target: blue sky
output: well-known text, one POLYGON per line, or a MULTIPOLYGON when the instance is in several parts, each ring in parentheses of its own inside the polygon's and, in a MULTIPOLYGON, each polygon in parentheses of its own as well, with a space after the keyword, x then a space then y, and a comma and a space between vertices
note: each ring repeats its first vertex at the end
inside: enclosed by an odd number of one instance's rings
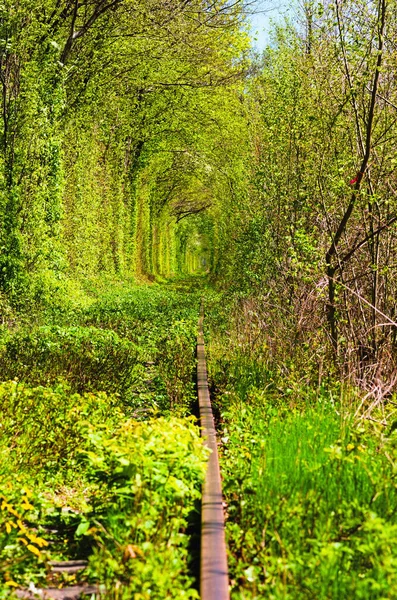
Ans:
POLYGON ((262 11, 250 17, 252 28, 252 37, 257 39, 253 43, 257 50, 263 50, 269 42, 269 33, 272 21, 281 21, 284 15, 288 14, 290 2, 289 0, 258 0, 255 10, 262 11))

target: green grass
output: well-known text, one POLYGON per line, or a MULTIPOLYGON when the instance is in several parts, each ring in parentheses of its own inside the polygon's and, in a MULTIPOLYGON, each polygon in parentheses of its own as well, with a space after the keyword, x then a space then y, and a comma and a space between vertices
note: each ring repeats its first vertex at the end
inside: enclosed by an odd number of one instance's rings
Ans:
POLYGON ((2 328, 0 343, 0 402, 3 411, 0 432, 0 597, 6 597, 16 585, 65 585, 83 580, 105 584, 108 598, 197 598, 191 567, 189 527, 199 499, 206 458, 197 427, 189 416, 194 396, 195 347, 198 309, 201 292, 206 295, 209 368, 223 444, 221 458, 227 513, 227 534, 233 599, 314 600, 377 600, 397 597, 397 430, 393 425, 387 428, 370 421, 354 422, 351 415, 358 396, 329 380, 320 386, 300 377, 297 364, 292 378, 281 377, 276 365, 268 365, 265 347, 246 345, 243 333, 233 330, 232 309, 225 299, 195 282, 174 282, 171 286, 122 286, 84 300, 79 307, 57 313, 56 306, 37 313, 32 327, 24 316, 13 315, 11 326, 2 328), (90 566, 77 578, 52 576, 48 560, 86 558, 90 566))
POLYGON ((242 340, 235 344, 232 324, 218 328, 218 317, 215 313, 212 323, 209 369, 219 411, 223 447, 221 461, 227 510, 227 534, 233 599, 316 600, 384 599, 397 597, 397 432, 370 421, 354 422, 351 416, 357 394, 342 391, 337 385, 293 384, 278 374, 266 361, 266 351, 246 351, 242 340))

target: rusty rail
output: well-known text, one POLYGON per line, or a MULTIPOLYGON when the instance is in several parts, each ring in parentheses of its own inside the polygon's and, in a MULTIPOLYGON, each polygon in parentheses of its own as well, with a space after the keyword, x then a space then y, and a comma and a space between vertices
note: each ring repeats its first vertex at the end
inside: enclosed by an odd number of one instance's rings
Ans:
POLYGON ((202 600, 229 600, 229 588, 223 503, 216 434, 208 384, 203 330, 204 310, 202 303, 199 320, 199 329, 197 341, 197 382, 202 436, 205 438, 207 447, 211 450, 202 496, 201 539, 200 592, 202 600))

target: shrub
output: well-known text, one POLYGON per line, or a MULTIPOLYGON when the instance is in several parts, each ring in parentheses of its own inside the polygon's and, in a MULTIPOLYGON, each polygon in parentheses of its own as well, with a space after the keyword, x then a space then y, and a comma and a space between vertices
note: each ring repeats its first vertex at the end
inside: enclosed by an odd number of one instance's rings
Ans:
POLYGON ((52 385, 60 381, 67 381, 72 390, 80 393, 89 390, 101 390, 111 393, 126 394, 137 379, 137 365, 139 354, 139 348, 131 342, 120 338, 115 332, 91 327, 40 327, 29 333, 23 330, 15 333, 5 341, 0 356, 0 376, 2 380, 15 379, 27 382, 31 385, 52 385))

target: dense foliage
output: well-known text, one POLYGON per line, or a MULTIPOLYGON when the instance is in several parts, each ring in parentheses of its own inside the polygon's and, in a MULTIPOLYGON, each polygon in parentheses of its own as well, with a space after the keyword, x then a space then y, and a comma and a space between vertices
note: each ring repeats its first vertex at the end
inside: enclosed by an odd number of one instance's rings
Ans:
POLYGON ((129 598, 197 598, 190 567, 189 524, 197 519, 197 508, 207 455, 193 419, 189 417, 193 397, 194 357, 199 296, 177 288, 167 289, 129 286, 90 301, 92 305, 60 316, 64 326, 25 325, 22 319, 13 332, 5 331, 1 347, 1 372, 6 381, 0 385, 2 419, 0 431, 0 507, 0 597, 6 596, 16 587, 65 585, 79 581, 92 581, 105 587, 108 597, 129 598), (53 572, 51 561, 88 560, 88 567, 78 575, 61 575, 53 572))
MULTIPOLYGON (((190 215, 199 214, 219 196, 230 195, 229 183, 233 178, 232 158, 242 134, 237 125, 242 119, 234 89, 247 68, 245 53, 249 41, 241 26, 243 2, 176 2, 145 1, 45 2, 40 5, 28 1, 4 3, 0 13, 0 73, 2 105, 0 135, 0 197, 1 243, 0 286, 9 294, 39 297, 65 285, 65 280, 93 278, 99 274, 126 276, 162 276, 198 265, 179 223, 190 215)), ((211 235, 210 225, 200 227, 192 221, 191 230, 200 245, 202 236, 211 235)))
POLYGON ((248 164, 252 174, 249 193, 242 197, 237 211, 227 213, 223 220, 228 231, 225 241, 224 263, 221 270, 246 299, 245 317, 264 324, 269 333, 268 340, 281 363, 284 351, 288 357, 300 354, 304 345, 310 348, 307 358, 321 379, 325 364, 334 363, 340 377, 355 381, 376 399, 390 392, 396 364, 395 340, 396 324, 395 254, 396 242, 396 96, 395 73, 396 5, 394 1, 336 1, 330 2, 307 2, 297 15, 297 24, 275 28, 272 44, 264 53, 252 78, 245 102, 251 135, 252 150, 248 164), (281 348, 275 349, 274 338, 282 339, 281 348))
POLYGON ((213 298, 208 307, 209 366, 214 398, 219 414, 219 426, 222 449, 221 463, 224 480, 232 598, 308 599, 337 600, 344 598, 379 599, 395 597, 397 589, 396 549, 397 535, 397 489, 395 477, 397 463, 396 422, 391 420, 386 428, 382 420, 383 406, 371 411, 371 420, 360 418, 363 402, 357 390, 341 386, 332 378, 318 386, 281 375, 266 349, 253 351, 248 339, 242 337, 238 329, 239 321, 232 318, 232 306, 222 298, 213 298))
POLYGON ((197 531, 197 510, 207 455, 192 416, 196 411, 194 378, 196 325, 200 296, 205 295, 210 376, 223 445, 222 460, 227 507, 232 593, 234 598, 392 598, 397 595, 395 390, 396 378, 396 188, 397 85, 396 76, 397 0, 305 0, 291 21, 274 27, 271 41, 261 57, 250 51, 247 16, 257 3, 246 0, 42 0, 6 0, 0 7, 0 333, 0 597, 16 588, 94 582, 108 598, 197 598, 192 530, 197 531), (86 559, 88 567, 76 575, 55 574, 53 560, 86 559))

